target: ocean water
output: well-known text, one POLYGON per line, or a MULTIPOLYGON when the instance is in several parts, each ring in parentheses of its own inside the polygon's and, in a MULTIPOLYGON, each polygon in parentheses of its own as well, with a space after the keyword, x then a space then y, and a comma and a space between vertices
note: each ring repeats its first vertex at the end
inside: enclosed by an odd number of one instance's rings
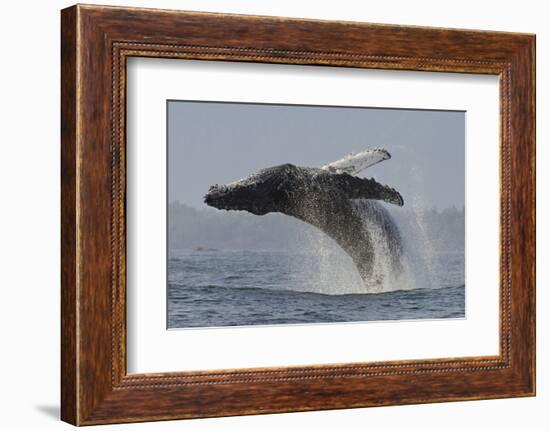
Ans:
POLYGON ((365 286, 348 255, 330 247, 318 247, 316 251, 232 250, 199 249, 171 250, 168 265, 168 328, 179 328, 320 323, 395 320, 465 318, 464 252, 431 252, 428 259, 407 258, 403 275, 382 285, 365 286))

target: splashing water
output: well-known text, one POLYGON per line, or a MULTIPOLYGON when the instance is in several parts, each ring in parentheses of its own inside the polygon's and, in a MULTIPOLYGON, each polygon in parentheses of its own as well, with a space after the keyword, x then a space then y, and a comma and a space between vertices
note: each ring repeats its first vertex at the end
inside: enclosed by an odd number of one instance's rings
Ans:
POLYGON ((353 261, 349 255, 341 249, 337 243, 325 234, 315 228, 305 225, 308 227, 303 230, 303 249, 312 255, 310 266, 306 271, 297 263, 291 270, 291 274, 303 274, 303 276, 308 277, 308 291, 312 292, 332 295, 358 293, 365 293, 365 288, 363 282, 353 261))
MULTIPOLYGON (((429 235, 429 228, 426 216, 424 199, 421 194, 417 194, 411 201, 410 209, 413 216, 409 220, 409 228, 412 228, 412 235, 408 235, 406 245, 408 252, 409 259, 411 259, 417 269, 415 277, 418 284, 429 288, 434 287, 434 275, 435 271, 434 264, 436 257, 436 252, 429 235)), ((410 172, 410 177, 417 190, 423 190, 423 176, 417 167, 411 165, 410 172)))
MULTIPOLYGON (((308 291, 332 295, 370 293, 379 293, 416 288, 415 276, 412 270, 414 266, 408 248, 404 248, 403 253, 398 263, 393 259, 387 237, 381 225, 365 216, 364 220, 364 229, 368 231, 374 248, 374 258, 371 279, 365 282, 361 277, 353 260, 335 241, 319 230, 306 224, 303 231, 302 252, 312 254, 313 258, 310 262, 311 267, 306 270, 297 263, 291 272, 297 277, 308 277, 308 291)), ((356 202, 358 211, 364 211, 362 207, 366 202, 356 202)))
POLYGON ((401 229, 403 250, 397 265, 392 259, 389 245, 382 227, 378 224, 368 219, 364 219, 364 229, 368 230, 371 237, 374 249, 374 255, 372 275, 369 281, 364 281, 361 277, 353 260, 337 243, 321 231, 309 226, 303 231, 302 252, 311 254, 310 268, 305 269, 301 266, 301 262, 289 262, 293 267, 290 272, 296 278, 308 278, 307 283, 302 282, 302 286, 307 285, 307 291, 333 295, 369 293, 379 293, 420 288, 434 288, 433 274, 435 270, 433 263, 436 254, 433 250, 426 231, 423 213, 418 209, 410 214, 415 214, 415 220, 409 220, 409 226, 405 229, 401 229))
MULTIPOLYGON (((386 229, 392 229, 399 230, 390 214, 383 212, 376 217, 368 217, 372 210, 371 206, 379 206, 383 209, 382 204, 375 202, 360 200, 353 203, 356 210, 360 215, 363 221, 363 229, 367 232, 371 239, 374 250, 374 255, 371 279, 363 283, 368 293, 378 293, 399 290, 403 290, 413 288, 408 282, 411 278, 410 267, 407 260, 399 249, 402 249, 402 244, 391 244, 386 229), (390 226, 384 226, 383 222, 389 225, 390 226)), ((396 233, 397 241, 401 241, 400 234, 396 233)))
MULTIPOLYGON (((437 253, 430 238, 428 222, 426 218, 424 200, 420 194, 408 200, 406 226, 391 218, 391 213, 400 213, 403 209, 385 205, 381 203, 358 199, 354 203, 355 210, 361 214, 363 227, 370 237, 374 248, 374 258, 370 280, 363 280, 350 256, 338 246, 336 242, 320 231, 309 226, 304 230, 303 251, 314 254, 315 267, 306 272, 311 279, 310 288, 312 292, 336 295, 341 294, 368 293, 379 293, 420 288, 431 288, 438 287, 434 274, 438 273, 434 265, 437 259, 437 253), (373 205, 380 205, 390 214, 389 223, 395 222, 396 228, 400 232, 402 252, 396 265, 388 238, 381 221, 369 216, 368 206, 373 205)), ((411 165, 410 178, 418 190, 423 190, 423 180, 421 172, 411 165)), ((303 273, 304 268, 295 268, 294 274, 303 273)))

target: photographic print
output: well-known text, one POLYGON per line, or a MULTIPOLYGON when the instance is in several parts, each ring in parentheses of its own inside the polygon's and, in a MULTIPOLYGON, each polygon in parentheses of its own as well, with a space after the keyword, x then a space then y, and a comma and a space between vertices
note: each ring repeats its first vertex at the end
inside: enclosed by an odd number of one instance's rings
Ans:
POLYGON ((461 318, 465 317, 465 112, 460 111, 168 100, 167 105, 168 228, 167 295, 168 329, 184 328, 461 318))

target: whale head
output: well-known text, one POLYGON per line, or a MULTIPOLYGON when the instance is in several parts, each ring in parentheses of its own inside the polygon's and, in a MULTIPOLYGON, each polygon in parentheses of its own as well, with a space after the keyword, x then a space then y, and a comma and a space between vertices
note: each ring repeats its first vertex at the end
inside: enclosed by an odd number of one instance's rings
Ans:
POLYGON ((290 178, 294 176, 297 168, 294 165, 286 164, 264 169, 254 174, 237 181, 224 185, 217 184, 210 187, 204 198, 204 202, 208 205, 218 209, 246 211, 256 215, 263 215, 277 210, 283 200, 287 199, 291 189, 289 186, 290 178))

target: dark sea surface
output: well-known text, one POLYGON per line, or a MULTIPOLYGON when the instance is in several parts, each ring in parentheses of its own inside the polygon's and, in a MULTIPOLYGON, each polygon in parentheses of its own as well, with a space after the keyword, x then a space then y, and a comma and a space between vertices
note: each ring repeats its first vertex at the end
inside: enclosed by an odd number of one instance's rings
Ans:
POLYGON ((350 259, 343 253, 302 253, 283 251, 251 250, 171 250, 168 265, 168 328, 177 328, 346 322, 394 320, 465 318, 464 252, 431 253, 428 265, 411 259, 399 280, 389 281, 382 285, 364 286, 350 259))

